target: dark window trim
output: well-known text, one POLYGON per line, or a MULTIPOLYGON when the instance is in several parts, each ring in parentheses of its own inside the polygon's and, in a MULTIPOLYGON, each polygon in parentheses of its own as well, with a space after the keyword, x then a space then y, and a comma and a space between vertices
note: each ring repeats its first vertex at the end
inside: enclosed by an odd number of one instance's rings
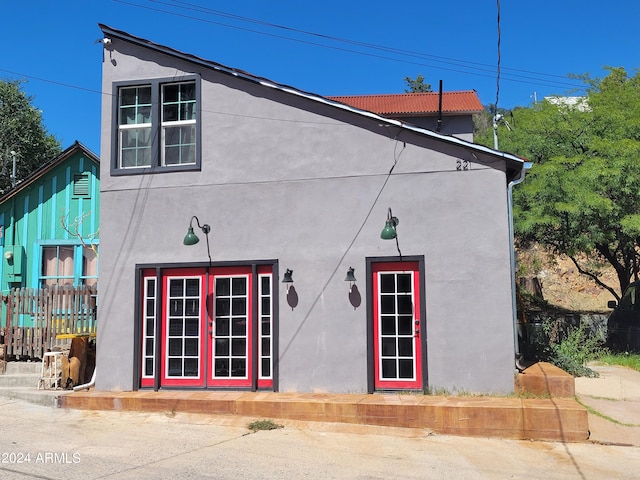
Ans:
POLYGON ((165 173, 183 171, 201 171, 202 138, 201 109, 202 105, 201 84, 201 77, 197 75, 187 75, 179 78, 171 77, 114 82, 112 88, 111 129, 112 127, 110 176, 137 175, 155 173, 165 173), (160 86, 164 84, 188 82, 195 81, 196 93, 196 164, 162 166, 160 146, 161 138, 161 99, 160 86), (125 87, 141 87, 149 84, 152 88, 152 129, 151 134, 153 139, 152 150, 152 167, 129 168, 123 169, 118 166, 119 150, 119 126, 118 122, 119 108, 119 89, 125 87))

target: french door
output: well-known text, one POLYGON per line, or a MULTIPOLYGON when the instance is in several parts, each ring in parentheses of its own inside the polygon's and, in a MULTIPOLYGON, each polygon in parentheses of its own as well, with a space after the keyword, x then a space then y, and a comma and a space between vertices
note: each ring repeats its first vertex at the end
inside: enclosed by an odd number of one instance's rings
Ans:
POLYGON ((228 387, 249 388, 268 387, 272 385, 273 325, 272 284, 271 267, 237 266, 239 267, 165 269, 159 277, 155 270, 143 270, 142 313, 141 386, 194 387, 228 387))
POLYGON ((373 381, 375 390, 394 389, 423 389, 423 350, 419 266, 418 262, 381 262, 372 264, 372 304, 373 381))

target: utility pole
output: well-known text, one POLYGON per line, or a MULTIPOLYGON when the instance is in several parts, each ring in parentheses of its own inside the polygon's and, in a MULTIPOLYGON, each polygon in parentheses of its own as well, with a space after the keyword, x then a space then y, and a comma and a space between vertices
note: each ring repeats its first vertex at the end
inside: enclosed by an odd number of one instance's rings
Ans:
POLYGON ((10 153, 12 157, 12 171, 11 180, 12 188, 15 188, 17 182, 16 177, 17 177, 16 156, 16 152, 12 150, 10 153))

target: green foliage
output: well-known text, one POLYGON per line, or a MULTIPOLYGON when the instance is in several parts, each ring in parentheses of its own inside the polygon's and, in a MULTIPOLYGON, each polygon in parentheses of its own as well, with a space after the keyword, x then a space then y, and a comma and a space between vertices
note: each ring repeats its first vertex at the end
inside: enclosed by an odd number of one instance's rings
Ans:
POLYGON ((544 322, 539 328, 532 331, 533 337, 533 351, 531 355, 539 360, 549 362, 555 365, 574 376, 595 377, 599 375, 587 366, 587 362, 599 358, 606 352, 601 339, 591 333, 589 329, 583 324, 576 326, 566 326, 559 320, 544 322))
POLYGON ((274 423, 271 419, 261 419, 263 420, 258 420, 251 422, 247 425, 247 428, 252 431, 255 432, 262 430, 272 430, 282 428, 285 426, 274 423))
MULTIPOLYGON (((522 244, 531 241, 538 242, 557 254, 565 254, 575 262, 577 269, 611 292, 617 299, 628 284, 639 277, 640 260, 640 73, 630 78, 623 68, 610 68, 608 76, 601 80, 582 77, 587 86, 587 96, 579 99, 572 97, 547 99, 529 108, 514 109, 510 118, 511 130, 501 123, 498 127, 499 148, 534 162, 523 183, 514 189, 514 224, 517 237, 522 244), (605 285, 600 279, 600 269, 591 267, 598 264, 611 266, 617 273, 618 285, 605 285), (586 258, 599 260, 588 265, 578 260, 586 258)), ((492 139, 487 134, 476 137, 477 142, 493 147, 492 139)))
POLYGON ((417 74, 419 75, 414 79, 408 76, 404 78, 404 80, 408 88, 409 89, 405 89, 405 93, 412 93, 431 92, 431 84, 424 83, 424 78, 421 74, 417 74))
POLYGON ((16 177, 18 181, 26 177, 40 166, 57 156, 61 151, 59 142, 52 135, 48 134, 42 122, 42 113, 32 105, 33 98, 26 95, 21 86, 23 81, 4 81, 0 79, 0 193, 6 192, 11 186, 12 162, 11 150, 16 153, 17 165, 16 177))

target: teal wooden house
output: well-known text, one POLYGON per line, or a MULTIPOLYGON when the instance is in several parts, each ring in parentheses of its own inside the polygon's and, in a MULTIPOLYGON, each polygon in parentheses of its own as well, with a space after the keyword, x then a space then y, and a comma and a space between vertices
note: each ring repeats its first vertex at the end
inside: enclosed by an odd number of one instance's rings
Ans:
POLYGON ((96 285, 98 277, 99 189, 100 170, 98 157, 78 141, 24 179, 0 198, 0 247, 2 254, 0 277, 0 288, 4 296, 13 288, 45 288, 52 285, 96 285))

